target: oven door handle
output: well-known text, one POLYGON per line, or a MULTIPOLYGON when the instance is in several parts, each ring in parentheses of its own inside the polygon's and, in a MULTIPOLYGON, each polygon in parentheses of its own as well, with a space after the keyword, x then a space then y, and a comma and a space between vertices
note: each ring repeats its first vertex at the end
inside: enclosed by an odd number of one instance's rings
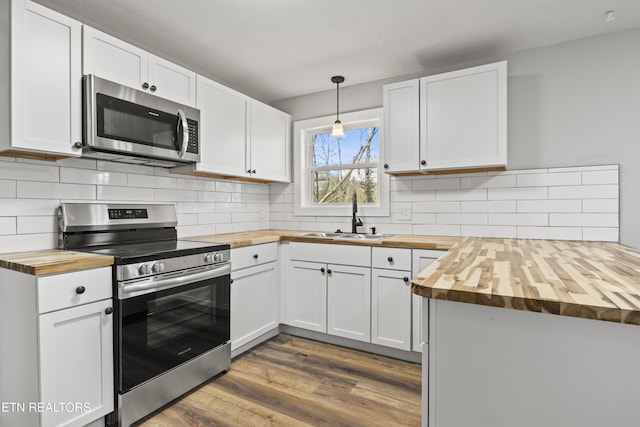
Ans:
POLYGON ((210 279, 230 274, 232 266, 228 263, 225 265, 201 272, 171 278, 156 280, 151 280, 141 283, 127 284, 120 286, 120 293, 119 297, 122 299, 153 291, 163 290, 187 284, 210 279))

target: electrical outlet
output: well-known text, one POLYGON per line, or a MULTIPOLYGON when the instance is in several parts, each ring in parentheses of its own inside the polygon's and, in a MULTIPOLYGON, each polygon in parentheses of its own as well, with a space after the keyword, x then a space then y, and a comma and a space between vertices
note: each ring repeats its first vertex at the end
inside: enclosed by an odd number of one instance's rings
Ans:
POLYGON ((411 221, 412 217, 412 212, 410 207, 401 207, 403 208, 399 208, 399 211, 398 220, 403 221, 411 221))

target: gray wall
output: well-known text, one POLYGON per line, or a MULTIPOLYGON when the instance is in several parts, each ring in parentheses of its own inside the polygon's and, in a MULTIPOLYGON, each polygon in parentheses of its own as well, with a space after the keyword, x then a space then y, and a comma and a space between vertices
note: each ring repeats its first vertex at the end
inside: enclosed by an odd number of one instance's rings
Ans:
MULTIPOLYGON (((640 212, 640 199, 636 194, 636 187, 640 181, 640 55, 640 29, 599 36, 553 46, 514 53, 500 58, 489 58, 481 62, 461 64, 443 69, 425 70, 421 75, 428 75, 504 59, 509 61, 509 74, 508 169, 518 169, 611 164, 620 164, 620 242, 640 249, 640 223, 636 218, 636 212, 640 212)), ((294 120, 335 114, 335 90, 328 91, 274 102, 274 106, 292 114, 294 120)), ((382 106, 382 86, 387 83, 405 80, 419 75, 411 75, 341 88, 341 111, 346 112, 382 106)))

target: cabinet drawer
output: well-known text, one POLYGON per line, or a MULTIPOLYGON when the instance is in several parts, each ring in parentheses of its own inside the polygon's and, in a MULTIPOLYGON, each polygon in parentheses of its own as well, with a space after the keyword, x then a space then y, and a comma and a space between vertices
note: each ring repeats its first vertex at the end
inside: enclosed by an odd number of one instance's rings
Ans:
POLYGON ((111 267, 104 267, 102 268, 72 272, 42 277, 37 278, 38 308, 38 312, 43 313, 88 303, 112 297, 112 280, 111 267))
POLYGON ((289 250, 290 255, 290 259, 295 260, 319 262, 323 263, 345 265, 371 267, 371 246, 313 243, 291 242, 289 250))
POLYGON ((404 270, 411 271, 411 249, 395 248, 386 248, 374 247, 372 250, 372 265, 374 268, 378 268, 398 270, 404 270))
POLYGON ((233 271, 266 263, 276 261, 278 256, 278 252, 277 243, 268 243, 266 244, 255 245, 238 248, 233 248, 230 255, 231 261, 231 266, 233 271))

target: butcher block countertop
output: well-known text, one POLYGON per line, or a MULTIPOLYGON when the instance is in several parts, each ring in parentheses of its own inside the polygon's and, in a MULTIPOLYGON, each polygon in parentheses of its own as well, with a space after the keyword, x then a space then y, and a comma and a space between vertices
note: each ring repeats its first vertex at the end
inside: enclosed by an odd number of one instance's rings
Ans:
POLYGON ((412 293, 430 298, 539 312, 547 312, 561 315, 639 325, 640 321, 640 254, 618 243, 513 239, 463 238, 459 244, 428 267, 412 280, 412 293))
POLYGON ((329 237, 301 236, 306 231, 290 230, 259 230, 252 231, 188 237, 182 239, 210 243, 227 243, 233 248, 258 244, 282 241, 290 241, 318 243, 395 247, 449 250, 462 239, 458 237, 406 235, 395 235, 385 238, 372 240, 329 237))
POLYGON ((113 257, 109 256, 56 249, 42 250, 0 254, 0 267, 32 275, 43 275, 68 272, 73 271, 107 266, 111 266, 114 261, 113 257))

